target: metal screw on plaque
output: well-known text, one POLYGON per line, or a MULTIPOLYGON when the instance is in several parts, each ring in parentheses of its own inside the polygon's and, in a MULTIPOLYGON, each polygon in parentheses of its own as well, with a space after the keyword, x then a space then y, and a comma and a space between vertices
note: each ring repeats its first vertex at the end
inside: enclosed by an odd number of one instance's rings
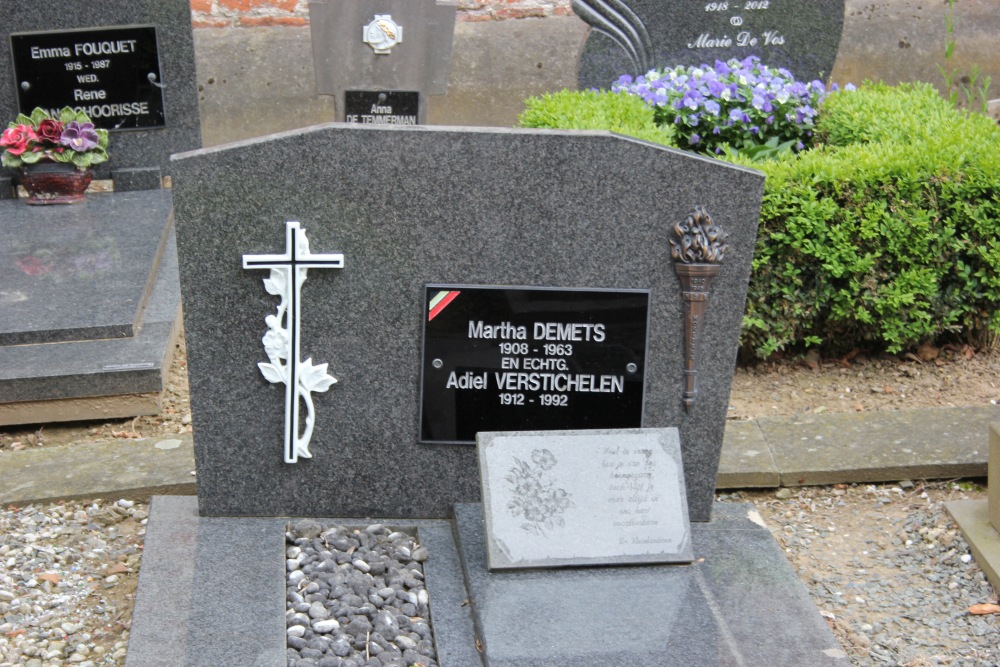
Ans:
POLYGON ((31 88, 31 84, 26 81, 22 81, 24 82, 21 82, 20 86, 23 91, 27 91, 31 88))
POLYGON ((160 83, 157 82, 157 75, 151 71, 147 76, 147 79, 155 86, 159 88, 165 88, 167 85, 160 83))
POLYGON ((675 269, 681 283, 684 306, 685 355, 683 401, 685 411, 689 412, 698 394, 697 381, 700 343, 711 284, 718 272, 728 247, 726 234, 713 221, 704 207, 698 206, 685 220, 674 227, 674 238, 670 239, 671 253, 675 269))
POLYGON ((443 367, 443 363, 441 359, 434 359, 432 362, 432 366, 437 369, 441 369, 443 367))
POLYGON ((627 372, 631 374, 634 374, 637 370, 638 366, 634 363, 628 363, 626 367, 627 372))
POLYGON ((378 99, 379 103, 383 103, 387 100, 387 95, 384 93, 379 93, 378 99))

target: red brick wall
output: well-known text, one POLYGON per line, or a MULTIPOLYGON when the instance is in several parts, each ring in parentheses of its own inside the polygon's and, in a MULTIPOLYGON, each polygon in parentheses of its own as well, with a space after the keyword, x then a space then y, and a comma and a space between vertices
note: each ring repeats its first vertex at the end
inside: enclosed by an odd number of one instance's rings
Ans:
MULTIPOLYGON (((194 28, 280 26, 308 26, 308 0, 191 0, 192 20, 194 28)), ((570 0, 458 0, 458 20, 475 21, 484 21, 522 18, 571 15, 570 0)))

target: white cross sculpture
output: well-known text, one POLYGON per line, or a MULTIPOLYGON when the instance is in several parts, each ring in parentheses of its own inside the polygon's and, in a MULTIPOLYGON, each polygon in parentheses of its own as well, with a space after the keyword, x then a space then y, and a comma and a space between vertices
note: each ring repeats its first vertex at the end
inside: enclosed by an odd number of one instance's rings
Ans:
POLYGON ((344 268, 344 257, 341 253, 323 254, 311 254, 305 232, 297 221, 287 221, 286 226, 286 247, 283 255, 243 255, 243 269, 270 269, 270 277, 263 280, 266 292, 281 298, 276 315, 269 315, 264 319, 269 328, 262 340, 271 363, 259 362, 258 366, 265 378, 272 383, 286 384, 284 443, 284 462, 295 463, 299 457, 310 458, 309 446, 315 421, 314 406, 311 396, 312 391, 325 392, 337 380, 327 373, 328 364, 313 365, 312 359, 300 360, 300 335, 301 289, 309 268, 344 268), (299 434, 300 398, 307 410, 304 433, 299 434))

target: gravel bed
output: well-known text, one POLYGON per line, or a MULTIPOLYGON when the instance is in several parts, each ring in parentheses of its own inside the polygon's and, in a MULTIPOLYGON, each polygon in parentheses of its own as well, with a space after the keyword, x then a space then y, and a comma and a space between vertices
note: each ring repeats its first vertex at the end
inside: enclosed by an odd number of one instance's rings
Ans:
MULTIPOLYGON (((927 665, 1000 666, 1000 614, 970 615, 969 606, 997 601, 997 592, 991 588, 943 504, 947 499, 984 498, 983 489, 964 483, 820 487, 723 494, 720 499, 754 503, 855 666, 920 667, 927 665)), ((95 500, 0 509, 0 667, 42 667, 123 665, 148 507, 143 503, 95 500)), ((407 534, 378 525, 357 529, 300 521, 289 527, 287 534, 289 665, 355 667, 435 665, 421 564, 431 556, 407 534)))
POLYGON ((429 622, 428 595, 425 587, 422 563, 428 559, 428 549, 418 545, 412 535, 376 523, 362 529, 331 525, 323 526, 313 521, 301 521, 289 526, 286 533, 287 581, 286 614, 288 667, 437 667, 429 622))
POLYGON ((971 605, 997 602, 997 595, 973 559, 968 546, 943 503, 966 496, 971 484, 940 483, 923 486, 905 482, 900 485, 845 485, 729 495, 730 499, 753 500, 828 623, 849 654, 853 665, 916 667, 928 665, 975 666, 1000 666, 1000 614, 976 615, 969 612, 971 605))
POLYGON ((7 508, 0 512, 0 667, 33 667, 123 665, 148 506, 124 500, 112 502, 97 500, 7 508))

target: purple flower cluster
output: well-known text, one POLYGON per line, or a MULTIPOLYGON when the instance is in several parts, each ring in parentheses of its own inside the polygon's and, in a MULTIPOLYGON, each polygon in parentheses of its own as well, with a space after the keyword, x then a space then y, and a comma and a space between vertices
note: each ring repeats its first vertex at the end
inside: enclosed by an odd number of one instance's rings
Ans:
POLYGON ((714 66, 678 67, 661 71, 653 70, 634 79, 628 75, 622 76, 612 87, 613 91, 641 96, 653 108, 657 124, 673 124, 681 144, 703 153, 722 154, 727 146, 738 151, 775 140, 799 151, 811 143, 814 117, 826 93, 825 85, 819 80, 807 84, 797 81, 788 69, 767 67, 755 55, 742 60, 716 61, 714 66))

